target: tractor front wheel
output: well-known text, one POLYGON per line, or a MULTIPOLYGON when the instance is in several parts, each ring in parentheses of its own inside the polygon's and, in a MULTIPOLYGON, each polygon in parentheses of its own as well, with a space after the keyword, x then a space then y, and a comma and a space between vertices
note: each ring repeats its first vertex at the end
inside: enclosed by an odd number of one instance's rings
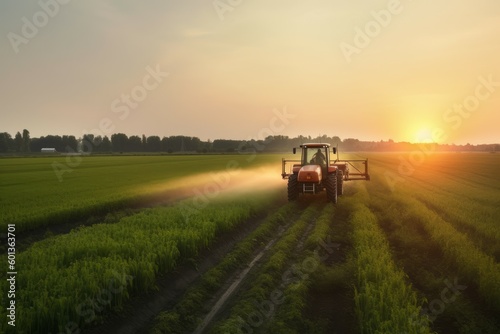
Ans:
POLYGON ((297 175, 295 174, 291 174, 288 180, 288 200, 291 201, 295 201, 297 200, 299 195, 298 186, 297 175))
POLYGON ((335 204, 337 203, 337 175, 335 174, 331 174, 329 175, 328 175, 326 180, 325 185, 327 196, 328 201, 330 201, 335 204))

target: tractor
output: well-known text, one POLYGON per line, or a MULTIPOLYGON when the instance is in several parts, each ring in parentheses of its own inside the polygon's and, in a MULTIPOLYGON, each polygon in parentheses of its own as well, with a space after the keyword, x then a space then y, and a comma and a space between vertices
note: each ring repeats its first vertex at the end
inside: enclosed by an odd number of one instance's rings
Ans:
MULTIPOLYGON (((282 179, 288 179, 288 201, 296 201, 300 194, 315 194, 326 190, 327 200, 335 204, 337 203, 338 196, 343 195, 343 185, 344 181, 358 180, 371 180, 368 171, 368 160, 340 160, 337 147, 333 147, 330 153, 330 144, 326 143, 305 143, 299 146, 301 150, 301 160, 291 160, 282 158, 282 179), (336 155, 336 159, 332 160, 331 155, 336 155), (353 169, 352 173, 349 168, 353 169), (362 165, 364 165, 364 172, 362 165)), ((293 153, 297 154, 297 148, 293 148, 293 153)))

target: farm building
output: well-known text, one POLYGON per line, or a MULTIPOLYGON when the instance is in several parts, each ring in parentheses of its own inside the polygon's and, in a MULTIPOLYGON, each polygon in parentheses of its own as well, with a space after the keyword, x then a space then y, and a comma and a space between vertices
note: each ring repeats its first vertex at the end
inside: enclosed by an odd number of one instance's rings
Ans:
POLYGON ((54 148, 42 148, 41 151, 41 153, 57 153, 56 149, 54 148))

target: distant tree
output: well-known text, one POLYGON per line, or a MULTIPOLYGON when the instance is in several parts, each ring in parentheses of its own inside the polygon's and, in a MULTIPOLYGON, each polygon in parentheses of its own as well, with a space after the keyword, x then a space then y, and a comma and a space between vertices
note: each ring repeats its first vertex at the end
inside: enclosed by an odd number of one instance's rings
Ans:
POLYGON ((100 146, 102 143, 103 137, 100 135, 98 135, 94 137, 93 144, 96 146, 100 146))
POLYGON ((128 149, 126 150, 133 152, 139 152, 143 151, 143 149, 142 140, 140 136, 134 135, 135 136, 130 136, 128 142, 128 149))
POLYGON ((197 137, 186 137, 185 140, 186 150, 191 151, 200 151, 203 147, 203 142, 197 137))
POLYGON ((161 140, 161 150, 165 152, 168 152, 169 149, 168 144, 168 138, 164 136, 161 140))
POLYGON ((346 139, 344 139, 342 143, 342 151, 356 151, 360 149, 360 142, 358 139, 348 138, 346 139))
POLYGON ((101 147, 101 152, 110 152, 112 151, 112 147, 110 139, 106 136, 104 136, 102 140, 101 147))
POLYGON ((22 136, 23 140, 23 146, 22 148, 23 152, 29 152, 30 150, 30 134, 28 130, 24 128, 22 136))
POLYGON ((92 134, 85 134, 82 139, 81 146, 83 152, 89 153, 93 152, 95 147, 94 142, 94 135, 92 134))
POLYGON ((142 151, 147 151, 147 139, 145 135, 143 133, 142 138, 142 151))
POLYGON ((330 142, 330 138, 325 134, 321 135, 323 136, 318 136, 316 140, 317 142, 321 142, 326 143, 330 142))
POLYGON ((31 151, 36 152, 40 152, 42 148, 55 148, 57 152, 62 152, 66 151, 66 145, 63 140, 64 139, 60 136, 49 135, 45 136, 43 136, 39 138, 35 138, 31 139, 30 143, 30 147, 31 151))
POLYGON ((14 143, 15 141, 15 148, 16 152, 21 152, 23 148, 23 142, 24 144, 23 138, 20 132, 17 132, 15 136, 14 143))
POLYGON ((126 134, 120 133, 116 133, 111 136, 111 138, 112 148, 114 152, 122 152, 127 150, 128 148, 128 138, 126 134))
POLYGON ((2 132, 4 133, 0 133, 0 152, 4 153, 8 152, 11 148, 13 140, 10 134, 6 132, 2 132))
POLYGON ((30 142, 30 148, 31 152, 38 152, 40 151, 42 146, 41 147, 40 138, 32 138, 30 142))
POLYGON ((55 148, 58 152, 62 152, 65 151, 65 146, 64 148, 62 137, 58 135, 49 135, 45 137, 42 137, 45 142, 44 148, 45 147, 51 147, 55 148))
POLYGON ((63 135, 62 137, 62 141, 63 151, 66 152, 76 152, 78 148, 78 142, 75 136, 69 135, 63 135))
POLYGON ((157 152, 161 151, 162 146, 161 144, 161 140, 159 136, 151 136, 147 137, 147 151, 150 152, 157 152))
POLYGON ((195 151, 200 151, 205 145, 201 140, 200 138, 196 137, 189 137, 191 138, 189 141, 189 146, 190 150, 195 151))
POLYGON ((232 152, 239 149, 240 148, 244 145, 241 141, 235 140, 217 139, 213 141, 213 145, 212 146, 214 151, 219 152, 232 152))
POLYGON ((93 152, 102 152, 102 145, 103 137, 100 135, 98 135, 94 137, 92 142, 93 146, 93 152))
POLYGON ((333 136, 331 139, 331 143, 333 146, 337 146, 337 145, 341 144, 342 140, 341 141, 340 137, 336 136, 333 136))
POLYGON ((180 151, 182 146, 182 137, 180 136, 170 136, 167 138, 166 136, 162 141, 162 148, 165 152, 165 150, 170 153, 180 151))

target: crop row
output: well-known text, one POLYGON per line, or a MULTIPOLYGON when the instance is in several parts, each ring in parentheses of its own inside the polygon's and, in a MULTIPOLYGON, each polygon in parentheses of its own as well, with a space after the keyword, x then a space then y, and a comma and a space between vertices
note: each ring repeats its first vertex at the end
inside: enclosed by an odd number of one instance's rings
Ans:
POLYGON ((332 250, 325 247, 327 239, 331 230, 331 226, 335 210, 333 206, 328 205, 322 212, 316 221, 313 231, 308 237, 305 243, 304 251, 301 256, 297 259, 296 266, 303 274, 298 276, 298 278, 284 288, 283 296, 285 302, 278 307, 276 312, 266 327, 266 331, 270 333, 311 333, 318 332, 320 328, 319 324, 311 322, 303 317, 304 311, 307 304, 307 298, 314 275, 317 270, 321 270, 321 263, 327 259, 331 254, 332 250))
POLYGON ((418 168, 413 170, 410 165, 406 164, 406 169, 401 167, 401 161, 388 159, 390 156, 379 157, 372 166, 373 174, 382 176, 372 182, 379 189, 383 187, 388 190, 389 194, 395 192, 407 197, 413 197, 421 201, 460 231, 465 233, 480 247, 486 252, 500 259, 500 250, 499 246, 500 234, 497 223, 500 212, 500 202, 497 195, 500 190, 500 180, 496 171, 498 164, 498 156, 475 154, 469 155, 437 154, 413 163, 418 164, 418 168), (386 188, 393 180, 397 180, 396 187, 391 189, 386 188), (458 165, 468 167, 464 170, 455 168, 458 165), (390 173, 394 173, 392 177, 387 177, 390 173), (405 173, 399 175, 400 171, 405 173))
MULTIPOLYGON (((428 317, 421 315, 421 304, 411 286, 407 282, 407 278, 404 272, 395 264, 388 244, 374 214, 362 203, 368 203, 370 199, 364 187, 357 187, 358 194, 352 197, 346 197, 340 203, 350 214, 349 222, 352 226, 352 233, 349 237, 354 246, 346 268, 354 267, 354 305, 358 323, 358 330, 362 333, 431 333, 428 317)), ((285 303, 280 306, 266 329, 270 332, 289 333, 316 332, 321 330, 321 326, 303 318, 304 310, 307 304, 307 296, 311 286, 316 281, 314 276, 305 275, 298 280, 287 286, 284 292, 285 303)), ((306 242, 309 251, 318 245, 318 241, 325 237, 331 228, 330 223, 337 224, 331 211, 327 207, 319 218, 313 232, 306 242)), ((305 252, 303 259, 312 257, 310 253, 305 252)), ((345 268, 334 271, 337 273, 342 272, 345 268)), ((346 278, 349 273, 345 272, 342 276, 346 278)), ((327 269, 323 265, 319 270, 327 269)), ((336 279, 335 275, 331 278, 336 279)))
MULTIPOLYGON (((430 157, 410 176, 402 178, 398 186, 391 189, 384 177, 373 178, 366 186, 371 196, 369 206, 379 219, 379 223, 391 242, 391 247, 397 252, 398 260, 403 263, 411 280, 428 300, 422 312, 430 314, 433 328, 446 328, 458 332, 473 328, 480 332, 498 332, 498 322, 490 312, 500 312, 500 266, 498 262, 500 254, 497 220, 500 213, 497 193, 500 188, 499 178, 493 173, 495 164, 489 165, 482 162, 493 158, 488 156, 449 155, 430 157), (453 165, 460 160, 466 160, 467 165, 474 166, 474 173, 467 173, 453 165), (442 292, 449 288, 451 283, 453 294, 443 297, 442 292)), ((385 170, 378 165, 372 164, 375 175, 384 175, 385 170)), ((390 163, 386 160, 382 165, 390 169, 390 163)))
POLYGON ((458 231, 447 221, 431 210, 424 204, 414 198, 401 196, 395 200, 403 209, 411 220, 419 223, 427 232, 435 243, 440 246, 447 262, 457 267, 458 271, 467 282, 475 282, 477 285, 478 292, 484 301, 496 310, 496 312, 500 312, 500 276, 500 266, 491 255, 486 254, 474 243, 469 238, 466 234, 458 231))
POLYGON ((439 189, 439 187, 434 186, 425 191, 419 191, 413 196, 423 203, 429 208, 440 215, 443 219, 452 224, 455 229, 468 235, 468 237, 484 251, 494 256, 495 258, 500 259, 500 230, 497 223, 500 212, 500 202, 495 199, 494 192, 488 191, 484 191, 481 198, 475 197, 469 193, 468 189, 463 189, 458 193, 452 193, 448 190, 439 189))
MULTIPOLYGON (((498 232, 497 219, 499 207, 494 204, 498 201, 495 196, 499 182, 492 179, 492 175, 485 173, 476 180, 470 177, 465 179, 461 173, 446 175, 444 182, 437 177, 443 172, 431 172, 431 166, 425 166, 428 171, 425 177, 417 173, 415 181, 406 180, 407 186, 398 188, 391 192, 383 191, 382 179, 377 180, 368 186, 369 191, 373 198, 383 200, 386 206, 388 202, 392 207, 396 207, 401 214, 405 224, 412 224, 420 227, 439 249, 448 265, 455 267, 462 280, 466 280, 470 286, 476 286, 479 295, 484 303, 500 313, 500 265, 497 261, 499 236, 498 232), (491 180, 489 185, 480 186, 480 182, 485 182, 491 180)), ((477 165, 477 172, 482 174, 482 168, 477 165)), ((489 166, 484 166, 484 171, 488 170, 489 166)))
POLYGON ((353 250, 356 263, 355 282, 355 305, 359 328, 361 333, 430 333, 428 320, 420 315, 421 307, 416 295, 411 286, 407 284, 407 278, 404 272, 396 266, 393 260, 389 245, 382 232, 375 216, 364 203, 369 201, 366 191, 359 186, 359 193, 344 204, 352 206, 350 222, 353 226, 353 250))
MULTIPOLYGON (((97 320, 105 310, 118 307, 134 293, 145 292, 154 287, 156 277, 161 274, 170 271, 182 260, 196 256, 199 250, 213 242, 218 233, 230 230, 257 212, 268 207, 274 194, 269 195, 255 194, 214 200, 204 207, 190 211, 186 220, 186 205, 143 210, 138 214, 122 218, 117 224, 103 224, 77 229, 68 234, 47 239, 35 244, 17 256, 17 266, 23 273, 18 276, 16 301, 18 318, 22 320, 17 328, 17 333, 44 333, 64 331, 67 326, 84 327, 97 320)), ((1 283, 2 291, 6 291, 6 281, 1 283)))
POLYGON ((259 227, 252 232, 229 253, 225 256, 223 260, 204 274, 196 285, 188 290, 177 304, 173 308, 158 315, 151 333, 181 333, 190 331, 194 331, 195 327, 200 321, 200 317, 206 303, 217 290, 221 288, 225 281, 231 273, 249 261, 257 248, 264 242, 277 232, 278 228, 286 223, 287 218, 291 216, 295 211, 294 205, 288 204, 279 209, 260 223, 259 227))
POLYGON ((454 261, 444 256, 443 244, 431 238, 424 225, 423 220, 414 216, 414 212, 394 199, 390 199, 387 194, 378 193, 376 197, 371 199, 370 206, 377 217, 394 251, 394 255, 400 266, 404 268, 412 283, 418 288, 418 292, 428 300, 424 303, 422 313, 428 314, 434 330, 445 328, 450 332, 461 332, 468 328, 474 328, 475 332, 488 333, 498 333, 498 326, 493 317, 484 311, 484 304, 477 298, 470 296, 477 296, 473 284, 465 280, 454 261), (392 202, 388 208, 388 201, 392 202))
POLYGON ((310 205, 285 233, 281 238, 268 252, 270 255, 265 262, 257 271, 251 279, 251 287, 239 294, 239 298, 231 309, 228 318, 219 322, 211 329, 210 333, 238 333, 244 330, 248 332, 253 332, 254 328, 260 327, 265 321, 265 319, 271 317, 276 307, 284 302, 283 290, 278 287, 280 284, 290 284, 295 279, 294 275, 283 275, 297 242, 310 223, 317 211, 317 207, 310 205), (282 276, 284 280, 280 282, 282 276))

